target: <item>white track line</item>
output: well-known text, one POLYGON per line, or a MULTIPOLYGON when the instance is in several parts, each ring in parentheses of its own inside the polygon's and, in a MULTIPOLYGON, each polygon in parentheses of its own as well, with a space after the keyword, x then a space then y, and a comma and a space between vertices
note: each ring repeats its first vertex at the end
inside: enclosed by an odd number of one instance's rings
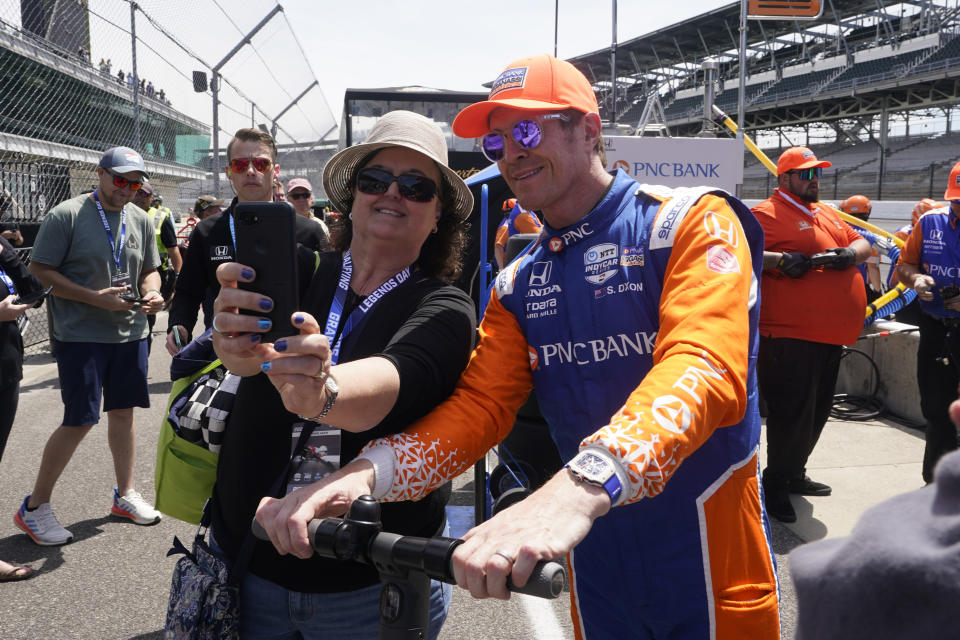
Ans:
POLYGON ((555 610, 550 600, 521 594, 514 594, 513 597, 519 598, 532 628, 536 634, 532 636, 538 640, 568 640, 569 636, 563 630, 557 618, 555 610))

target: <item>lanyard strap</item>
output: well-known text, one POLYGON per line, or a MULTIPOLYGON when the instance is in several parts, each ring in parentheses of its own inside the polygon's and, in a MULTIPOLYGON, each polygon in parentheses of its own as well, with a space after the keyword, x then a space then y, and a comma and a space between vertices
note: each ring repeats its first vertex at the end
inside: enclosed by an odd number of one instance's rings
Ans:
POLYGON ((106 232, 109 245, 118 272, 122 272, 120 256, 122 255, 123 247, 125 243, 125 221, 126 217, 125 206, 121 208, 121 228, 119 242, 119 246, 115 248, 115 241, 103 208, 98 197, 98 190, 94 190, 93 196, 97 209, 106 232))
POLYGON ((235 226, 233 212, 230 211, 227 213, 229 229, 235 256, 237 252, 237 248, 235 226))
POLYGON ((405 268, 383 283, 360 304, 352 310, 338 335, 338 330, 349 290, 350 281, 352 273, 352 261, 349 248, 344 255, 342 269, 336 292, 330 308, 324 331, 330 345, 332 364, 337 364, 339 357, 340 346, 347 335, 362 322, 374 305, 388 293, 408 281, 410 276, 410 267, 405 268))
POLYGON ((0 267, 0 281, 2 281, 7 288, 10 294, 16 294, 17 290, 13 281, 9 275, 0 267))

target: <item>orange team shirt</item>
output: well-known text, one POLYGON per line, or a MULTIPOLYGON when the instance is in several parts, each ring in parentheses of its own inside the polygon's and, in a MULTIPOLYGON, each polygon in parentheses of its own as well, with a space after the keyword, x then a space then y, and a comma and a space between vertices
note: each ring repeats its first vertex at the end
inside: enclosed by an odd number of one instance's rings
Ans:
MULTIPOLYGON (((862 332, 866 302, 864 283, 858 269, 851 267, 840 271, 821 266, 811 269, 801 277, 794 279, 774 269, 762 271, 760 334, 766 337, 799 339, 829 344, 853 344, 862 332)), ((772 196, 752 209, 764 230, 766 252, 796 252, 811 255, 833 248, 846 247, 862 237, 827 206, 820 203, 810 206, 776 188, 772 196)))
MULTIPOLYGON (((699 447, 718 427, 734 424, 744 416, 747 398, 748 318, 752 262, 749 248, 738 221, 736 242, 728 247, 740 269, 720 275, 708 267, 708 249, 718 242, 703 222, 705 214, 720 211, 729 222, 738 220, 727 204, 717 196, 705 196, 691 208, 678 229, 660 296, 660 326, 653 355, 653 367, 614 414, 582 443, 603 446, 620 459, 631 483, 623 488, 625 504, 659 494, 682 461, 699 447), (681 434, 655 421, 653 403, 659 397, 674 393, 690 367, 717 373, 707 381, 703 396, 691 405, 690 427, 681 434)), ((374 441, 366 447, 393 444, 397 461, 392 488, 385 497, 387 501, 414 499, 462 472, 511 431, 515 414, 533 388, 530 348, 515 316, 502 305, 495 287, 480 327, 480 341, 452 396, 403 433, 374 441)), ((539 400, 550 402, 549 388, 539 400)))

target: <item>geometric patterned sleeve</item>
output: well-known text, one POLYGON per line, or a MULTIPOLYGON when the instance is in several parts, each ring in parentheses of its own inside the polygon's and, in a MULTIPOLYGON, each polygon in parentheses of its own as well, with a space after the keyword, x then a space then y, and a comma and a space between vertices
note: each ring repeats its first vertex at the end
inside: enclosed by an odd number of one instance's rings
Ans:
POLYGON ((372 448, 383 446, 392 448, 395 454, 392 485, 381 501, 417 500, 467 469, 507 435, 512 427, 516 413, 526 400, 532 387, 527 346, 515 317, 502 306, 494 290, 480 326, 480 340, 452 395, 428 414, 399 434, 377 439, 367 444, 361 455, 372 448))
POLYGON ((678 467, 719 428, 739 423, 746 411, 749 331, 748 311, 752 302, 753 272, 749 246, 738 217, 724 199, 711 194, 702 197, 683 219, 677 233, 665 273, 660 306, 660 326, 653 356, 653 367, 609 422, 581 442, 581 447, 603 447, 618 461, 630 481, 619 504, 626 504, 659 494, 678 467), (717 228, 717 215, 727 225, 724 234, 709 233, 717 228), (711 225, 705 224, 705 216, 710 216, 711 225))

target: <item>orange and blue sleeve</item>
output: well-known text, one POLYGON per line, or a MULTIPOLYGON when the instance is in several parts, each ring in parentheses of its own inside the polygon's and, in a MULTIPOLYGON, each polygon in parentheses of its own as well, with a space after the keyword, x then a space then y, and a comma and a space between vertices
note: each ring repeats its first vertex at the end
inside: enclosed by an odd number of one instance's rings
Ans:
POLYGON ((921 226, 922 217, 914 226, 909 235, 902 250, 897 265, 904 265, 919 266, 921 263, 923 232, 921 226))
POLYGON ((527 344, 515 317, 503 307, 494 289, 480 326, 480 340, 452 395, 443 403, 402 433, 372 441, 364 450, 383 445, 391 446, 396 454, 392 489, 381 499, 386 501, 415 500, 466 470, 508 434, 513 425, 516 413, 526 400, 533 385, 527 344))

